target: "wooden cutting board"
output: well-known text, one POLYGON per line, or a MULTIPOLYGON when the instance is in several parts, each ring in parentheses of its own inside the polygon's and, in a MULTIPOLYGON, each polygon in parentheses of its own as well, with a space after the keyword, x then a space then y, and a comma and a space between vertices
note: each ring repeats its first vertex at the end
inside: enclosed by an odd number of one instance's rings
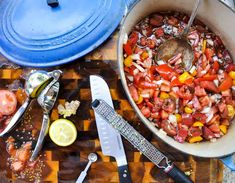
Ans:
MULTIPOLYGON (((41 182, 51 182, 70 183, 75 182, 80 173, 85 167, 87 163, 87 157, 90 152, 96 152, 99 158, 97 162, 92 165, 84 182, 89 183, 98 183, 119 182, 117 167, 114 158, 105 156, 102 154, 99 141, 93 112, 90 107, 91 97, 89 82, 89 75, 94 74, 101 75, 109 85, 115 108, 115 110, 127 120, 142 134, 155 145, 172 160, 184 171, 189 173, 192 180, 199 183, 218 183, 222 182, 223 176, 223 165, 218 159, 204 159, 186 155, 172 148, 154 136, 137 117, 137 116, 128 102, 119 78, 117 64, 116 48, 117 32, 107 42, 90 54, 85 57, 63 66, 56 68, 63 70, 63 76, 60 82, 61 88, 57 105, 66 101, 79 100, 81 103, 76 115, 69 118, 73 121, 76 126, 78 133, 77 141, 72 145, 68 147, 58 147, 47 136, 41 157, 43 161, 43 165, 41 169, 41 182)), ((123 139, 133 183, 166 183, 174 182, 158 169, 126 141, 123 139)), ((26 68, 8 68, 4 65, 0 69, 0 88, 4 88, 16 80, 23 86, 25 80, 20 77, 32 69, 26 68)), ((7 161, 8 156, 6 149, 5 138, 0 138, 0 183, 10 182, 17 179, 10 170, 7 161)), ((31 106, 31 110, 26 116, 22 124, 33 124, 33 129, 39 130, 41 123, 41 110, 35 102, 31 106)), ((22 130, 22 126, 18 125, 16 129, 10 135, 15 136, 18 142, 27 141, 31 137, 19 135, 22 130)), ((58 119, 58 112, 56 107, 52 110, 51 120, 58 119)), ((10 64, 4 57, 0 56, 0 67, 4 63, 10 64)), ((27 182, 23 180, 17 180, 17 182, 27 182)), ((46 70, 51 70, 55 68, 49 68, 46 70)))

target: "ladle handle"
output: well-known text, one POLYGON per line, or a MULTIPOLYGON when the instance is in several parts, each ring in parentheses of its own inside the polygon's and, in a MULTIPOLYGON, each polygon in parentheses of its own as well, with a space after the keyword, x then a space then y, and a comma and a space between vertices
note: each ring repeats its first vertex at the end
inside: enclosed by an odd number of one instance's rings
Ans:
POLYGON ((197 1, 194 6, 192 13, 190 17, 190 20, 189 20, 187 25, 184 30, 181 36, 184 37, 186 37, 193 22, 196 16, 200 2, 202 0, 195 0, 197 1))
POLYGON ((11 119, 9 124, 7 126, 0 134, 0 136, 3 136, 4 135, 13 129, 15 126, 20 120, 24 114, 29 105, 30 101, 30 98, 27 98, 25 102, 23 104, 17 111, 11 119))
POLYGON ((30 159, 30 161, 32 161, 36 159, 38 155, 42 148, 45 137, 47 134, 49 127, 50 120, 49 118, 49 114, 45 112, 44 111, 43 117, 40 133, 38 139, 34 150, 30 159))

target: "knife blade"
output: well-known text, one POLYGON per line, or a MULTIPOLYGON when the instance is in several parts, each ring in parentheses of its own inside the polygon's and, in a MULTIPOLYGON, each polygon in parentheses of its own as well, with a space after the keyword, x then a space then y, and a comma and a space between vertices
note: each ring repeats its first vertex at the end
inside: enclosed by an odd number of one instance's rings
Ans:
MULTIPOLYGON (((101 144, 102 153, 107 156, 111 156, 115 158, 118 166, 118 170, 119 178, 121 183, 127 183, 132 182, 131 179, 130 173, 128 167, 125 153, 121 137, 121 135, 110 125, 100 116, 95 112, 96 125, 97 125, 99 139, 101 144)), ((92 100, 99 99, 106 101, 113 109, 113 105, 111 96, 108 85, 107 84, 100 76, 92 75, 90 77, 90 84, 91 90, 92 100)))
POLYGON ((175 180, 176 183, 192 183, 192 180, 183 172, 178 168, 161 152, 147 140, 138 132, 126 121, 118 114, 115 111, 111 106, 103 100, 101 99, 95 99, 97 100, 93 101, 92 106, 95 112, 101 116, 108 124, 110 124, 124 137, 136 148, 141 152, 151 161, 159 168, 161 169, 171 177, 175 180))

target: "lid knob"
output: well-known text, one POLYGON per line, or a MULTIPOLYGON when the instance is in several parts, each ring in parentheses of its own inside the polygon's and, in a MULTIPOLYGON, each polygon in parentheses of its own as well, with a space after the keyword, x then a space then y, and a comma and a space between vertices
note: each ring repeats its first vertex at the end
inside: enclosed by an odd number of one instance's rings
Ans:
POLYGON ((59 1, 57 0, 47 0, 47 4, 53 8, 57 7, 59 5, 59 1))

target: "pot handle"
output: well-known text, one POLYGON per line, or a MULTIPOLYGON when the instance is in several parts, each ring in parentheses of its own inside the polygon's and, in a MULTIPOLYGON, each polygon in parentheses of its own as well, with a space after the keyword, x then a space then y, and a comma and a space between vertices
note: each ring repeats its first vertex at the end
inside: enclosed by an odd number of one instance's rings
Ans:
POLYGON ((233 155, 229 155, 231 156, 227 156, 219 159, 223 162, 224 166, 225 165, 230 169, 233 171, 235 171, 235 165, 233 161, 233 155))
POLYGON ((131 11, 130 10, 136 3, 140 1, 141 0, 125 0, 126 5, 127 9, 127 11, 131 11))
POLYGON ((233 0, 219 0, 219 1, 229 8, 234 12, 235 12, 235 1, 233 0))

